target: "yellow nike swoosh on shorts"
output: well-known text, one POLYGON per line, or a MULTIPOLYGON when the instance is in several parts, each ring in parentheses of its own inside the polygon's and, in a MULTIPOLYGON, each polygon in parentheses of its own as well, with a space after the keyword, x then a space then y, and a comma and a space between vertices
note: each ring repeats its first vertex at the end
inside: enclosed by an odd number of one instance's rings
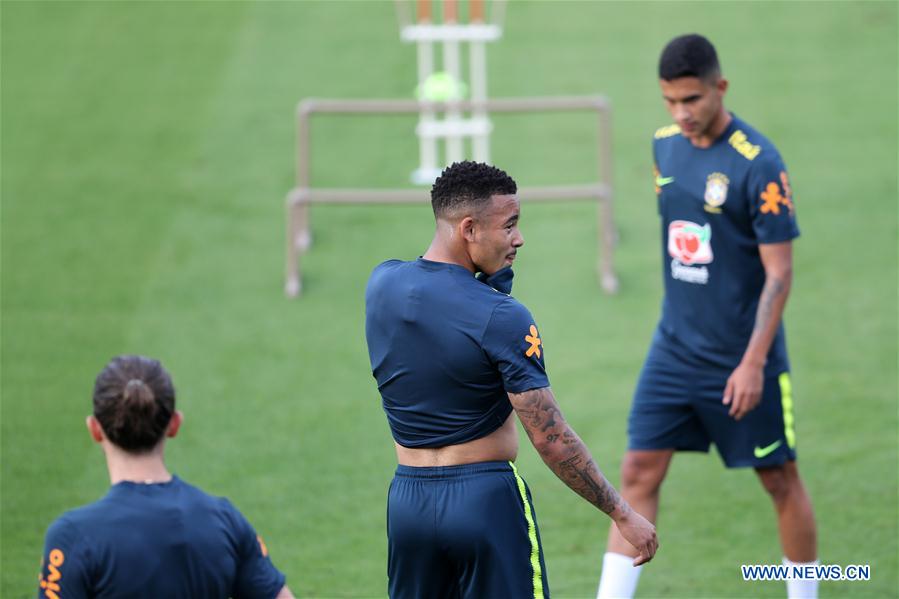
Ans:
POLYGON ((773 443, 763 448, 756 446, 754 449, 754 456, 757 458, 762 458, 770 454, 778 448, 782 444, 782 440, 778 440, 773 443))

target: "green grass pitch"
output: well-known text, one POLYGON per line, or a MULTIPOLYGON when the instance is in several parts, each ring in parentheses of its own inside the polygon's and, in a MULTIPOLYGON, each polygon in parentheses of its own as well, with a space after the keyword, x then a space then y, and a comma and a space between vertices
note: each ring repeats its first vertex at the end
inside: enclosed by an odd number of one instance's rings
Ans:
MULTIPOLYGON (((395 458, 368 363, 363 334, 363 290, 370 268, 385 258, 418 256, 431 238, 430 207, 315 207, 313 213, 315 245, 305 258, 306 296, 291 302, 282 297, 283 197, 292 183, 294 103, 303 97, 412 97, 415 49, 400 43, 392 2, 295 3, 151 2, 2 2, 2 464, 2 597, 33 597, 44 530, 60 512, 101 497, 108 483, 100 451, 84 431, 93 376, 111 355, 135 351, 159 357, 173 373, 186 423, 167 453, 173 471, 210 492, 229 496, 257 527, 294 591, 306 597, 383 597, 386 593, 385 497, 395 458)), ((550 376, 563 410, 616 484, 630 396, 659 309, 658 220, 651 181, 650 134, 667 121, 654 75, 658 51, 675 34, 699 30, 716 42, 730 86, 727 105, 775 141, 790 167, 802 236, 797 243, 794 287, 786 318, 792 362, 801 470, 815 502, 823 563, 871 565, 871 582, 822 583, 822 597, 883 597, 897 594, 897 5, 893 2, 770 3, 511 2, 503 39, 488 49, 492 97, 605 93, 613 100, 619 295, 601 296, 595 277, 595 207, 584 204, 525 205, 521 226, 527 242, 516 264, 516 293, 542 325, 550 376)), ((676 457, 662 496, 659 555, 644 571, 638 592, 645 597, 783 597, 783 583, 743 583, 741 563, 778 563, 781 557, 771 505, 751 471, 725 471, 714 454, 676 457)), ((523 438, 519 468, 532 487, 555 597, 593 597, 609 521, 555 480, 523 438)), ((314 182, 334 186, 403 184, 417 161, 412 117, 316 120, 314 182)), ((593 121, 587 116, 497 117, 493 159, 525 185, 585 181, 591 176, 593 121)))

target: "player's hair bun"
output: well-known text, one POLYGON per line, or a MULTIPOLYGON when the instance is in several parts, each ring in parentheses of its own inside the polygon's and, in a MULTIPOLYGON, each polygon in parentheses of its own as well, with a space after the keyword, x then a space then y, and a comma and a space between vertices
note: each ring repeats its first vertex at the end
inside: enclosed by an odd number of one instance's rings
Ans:
POLYGON ((158 361, 144 356, 127 355, 113 358, 96 378, 94 390, 94 413, 108 439, 114 444, 132 453, 140 453, 152 450, 164 436, 175 409, 175 392, 170 376, 158 361))
POLYGON ((127 382, 123 391, 123 400, 126 402, 146 403, 153 402, 154 398, 153 391, 145 384, 143 380, 136 378, 132 378, 127 382))

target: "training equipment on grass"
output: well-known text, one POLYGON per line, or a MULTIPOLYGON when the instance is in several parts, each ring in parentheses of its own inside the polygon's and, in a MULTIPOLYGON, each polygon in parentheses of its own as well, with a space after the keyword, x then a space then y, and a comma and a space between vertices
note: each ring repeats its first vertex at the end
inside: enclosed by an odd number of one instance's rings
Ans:
POLYGON ((285 294, 294 298, 302 292, 301 255, 311 247, 310 204, 428 203, 428 189, 321 188, 312 186, 310 170, 310 119, 315 114, 344 115, 419 115, 415 132, 420 146, 420 164, 411 177, 413 184, 430 186, 446 165, 466 159, 464 140, 471 140, 471 160, 490 163, 490 113, 593 112, 597 118, 596 178, 589 183, 518 187, 521 201, 556 201, 589 200, 598 203, 597 268, 601 287, 607 293, 616 293, 618 282, 613 263, 613 250, 617 236, 613 221, 612 196, 611 106, 604 96, 570 96, 487 99, 485 42, 499 40, 505 1, 497 0, 491 4, 490 22, 486 21, 486 1, 473 0, 467 4, 471 24, 459 24, 457 0, 443 0, 443 22, 432 24, 430 0, 418 0, 416 22, 412 23, 410 2, 397 0, 402 40, 418 44, 418 84, 415 88, 416 99, 379 99, 357 100, 305 99, 297 106, 297 144, 296 185, 287 195, 285 282, 285 294), (464 81, 459 59, 461 42, 469 43, 470 85, 464 81), (439 71, 434 68, 434 43, 443 43, 443 62, 439 71), (445 140, 444 160, 439 159, 438 140, 445 140))
MULTIPOLYGON (((442 22, 436 20, 431 0, 417 0, 413 23, 409 2, 396 1, 402 41, 417 44, 417 97, 421 100, 435 102, 449 102, 463 100, 469 87, 465 82, 462 61, 463 49, 467 49, 471 100, 481 102, 487 99, 487 76, 486 43, 500 40, 506 0, 493 0, 490 13, 490 22, 486 21, 486 0, 471 0, 467 3, 469 23, 461 23, 458 0, 442 0, 442 22), (441 50, 442 70, 436 70, 436 47, 439 43, 441 50)), ((442 171, 439 157, 440 141, 445 142, 444 165, 463 160, 465 156, 463 145, 467 139, 471 141, 473 161, 489 163, 489 138, 492 127, 485 110, 479 108, 466 115, 457 105, 447 107, 443 114, 429 106, 421 106, 416 133, 419 140, 420 156, 419 168, 411 174, 413 184, 430 185, 442 171)))

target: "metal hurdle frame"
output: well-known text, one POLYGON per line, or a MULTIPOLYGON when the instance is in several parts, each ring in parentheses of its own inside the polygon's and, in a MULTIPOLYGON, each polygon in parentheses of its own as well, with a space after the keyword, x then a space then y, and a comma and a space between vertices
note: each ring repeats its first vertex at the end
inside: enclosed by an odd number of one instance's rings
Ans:
POLYGON ((288 193, 286 201, 286 253, 285 292, 288 297, 296 297, 302 292, 301 255, 311 244, 309 206, 313 204, 424 203, 430 200, 428 190, 420 189, 312 188, 310 176, 310 117, 316 113, 339 114, 414 114, 424 110, 443 112, 451 110, 491 111, 508 113, 574 111, 596 111, 598 128, 597 139, 597 182, 583 185, 536 186, 519 189, 518 197, 523 201, 594 200, 598 202, 598 272, 602 289, 607 293, 615 293, 619 286, 613 263, 613 251, 617 236, 613 219, 612 153, 611 144, 611 104, 604 96, 580 96, 575 97, 515 98, 445 103, 431 103, 412 100, 343 100, 309 99, 300 102, 297 108, 297 135, 296 186, 288 193))

